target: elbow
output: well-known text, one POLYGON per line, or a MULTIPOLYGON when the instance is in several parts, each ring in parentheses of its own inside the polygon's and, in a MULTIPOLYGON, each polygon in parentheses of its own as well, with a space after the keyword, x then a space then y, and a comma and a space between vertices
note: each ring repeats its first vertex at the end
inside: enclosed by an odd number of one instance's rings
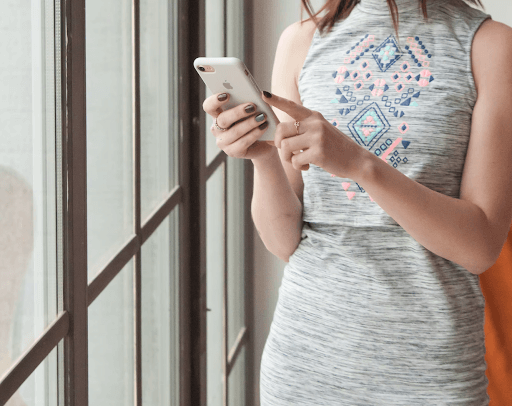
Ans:
POLYGON ((279 255, 277 255, 280 259, 287 263, 289 262, 289 258, 293 255, 294 250, 292 253, 286 252, 288 253, 282 253, 279 255))
POLYGON ((280 259, 287 263, 289 262, 289 257, 291 256, 281 256, 280 259))
POLYGON ((471 273, 478 276, 485 272, 488 268, 489 267, 466 267, 467 270, 471 273))
POLYGON ((471 254, 473 254, 473 261, 472 267, 466 269, 476 275, 480 275, 493 266, 497 262, 507 238, 499 239, 493 232, 490 226, 483 228, 484 232, 480 233, 481 237, 476 247, 472 250, 471 254), (476 254, 478 257, 474 257, 476 254))
POLYGON ((268 250, 266 251, 268 251, 275 256, 280 259, 287 263, 289 262, 289 257, 292 255, 287 251, 279 250, 279 251, 267 246, 264 241, 265 248, 268 250))
POLYGON ((271 253, 281 260, 287 263, 289 262, 289 259, 290 255, 288 255, 281 253, 276 253, 272 252, 269 250, 271 253))
POLYGON ((488 260, 480 270, 481 271, 475 274, 479 275, 483 273, 494 265, 497 261, 501 253, 502 246, 497 252, 496 250, 489 255, 488 260))
POLYGON ((480 275, 493 266, 496 262, 498 258, 501 251, 497 255, 495 251, 489 253, 485 253, 488 255, 481 255, 480 261, 476 261, 468 266, 466 266, 466 269, 473 274, 480 275))
POLYGON ((289 257, 292 255, 288 252, 278 251, 271 249, 268 247, 266 247, 268 251, 274 255, 278 258, 287 263, 289 262, 289 257))
POLYGON ((495 265, 499 258, 503 249, 506 239, 496 244, 491 244, 486 253, 487 254, 485 260, 483 264, 477 272, 473 272, 478 275, 483 273, 490 268, 495 265))
POLYGON ((294 254, 300 244, 301 240, 299 238, 299 243, 295 246, 291 252, 288 252, 284 254, 278 255, 277 256, 285 262, 287 263, 289 262, 289 258, 294 254))

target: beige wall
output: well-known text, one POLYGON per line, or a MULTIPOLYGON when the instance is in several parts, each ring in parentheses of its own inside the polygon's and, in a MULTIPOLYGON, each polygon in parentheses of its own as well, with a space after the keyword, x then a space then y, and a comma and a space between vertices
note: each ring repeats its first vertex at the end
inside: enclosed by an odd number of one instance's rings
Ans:
MULTIPOLYGON (((277 43, 281 33, 287 26, 300 19, 300 0, 254 0, 253 22, 254 26, 253 57, 254 63, 253 74, 262 90, 271 90, 271 79, 272 67, 277 43)), ((261 356, 270 327, 278 296, 278 292, 286 263, 273 255, 266 249, 256 230, 254 234, 255 248, 254 303, 255 337, 255 352, 254 356, 255 364, 255 406, 259 405, 259 379, 261 356)), ((485 7, 485 11, 491 15, 493 19, 512 26, 512 3, 501 0, 481 0, 485 7)), ((321 0, 313 0, 311 4, 316 12, 325 3, 321 0)), ((307 18, 307 13, 303 12, 303 18, 307 18)))

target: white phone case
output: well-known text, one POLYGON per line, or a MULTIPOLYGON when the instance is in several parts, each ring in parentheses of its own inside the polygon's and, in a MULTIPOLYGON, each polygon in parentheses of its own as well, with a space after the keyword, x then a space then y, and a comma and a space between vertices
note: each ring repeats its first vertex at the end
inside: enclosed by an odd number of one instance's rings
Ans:
POLYGON ((213 94, 222 93, 229 93, 230 100, 223 106, 223 110, 227 110, 241 104, 250 102, 255 104, 256 108, 256 113, 265 113, 267 118, 268 126, 258 141, 273 141, 277 125, 279 120, 272 109, 263 99, 261 91, 253 77, 245 65, 240 59, 233 57, 197 57, 194 62, 194 67, 206 85, 213 94), (201 65, 209 65, 215 68, 215 72, 203 72, 197 68, 201 65))

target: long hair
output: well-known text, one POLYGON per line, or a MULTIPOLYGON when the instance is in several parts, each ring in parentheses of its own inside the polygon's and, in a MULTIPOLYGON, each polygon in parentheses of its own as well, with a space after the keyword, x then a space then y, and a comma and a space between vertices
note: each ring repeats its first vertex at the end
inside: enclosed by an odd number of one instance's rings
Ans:
MULTIPOLYGON (((339 20, 348 17, 352 10, 361 0, 326 0, 326 1, 322 8, 313 15, 310 0, 301 0, 301 25, 302 23, 302 15, 304 8, 315 24, 322 35, 327 28, 327 32, 330 32, 334 24, 339 20), (328 12, 319 20, 315 17, 324 10, 328 12)), ((397 5, 394 0, 386 0, 390 9, 393 23, 398 38, 398 31, 399 21, 397 5)), ((428 19, 427 10, 427 0, 418 0, 420 3, 424 18, 428 19)), ((484 8, 480 0, 465 0, 465 1, 480 7, 484 8)))

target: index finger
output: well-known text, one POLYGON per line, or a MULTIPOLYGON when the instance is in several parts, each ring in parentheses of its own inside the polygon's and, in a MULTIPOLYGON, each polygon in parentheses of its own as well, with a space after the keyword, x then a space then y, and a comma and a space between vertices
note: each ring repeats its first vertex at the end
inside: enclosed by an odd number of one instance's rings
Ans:
POLYGON ((266 103, 279 109, 286 113, 291 117, 297 121, 301 121, 308 117, 312 114, 312 110, 309 109, 293 101, 277 95, 266 92, 263 92, 264 97, 262 98, 266 103), (272 96, 267 98, 266 93, 272 96))
POLYGON ((229 93, 218 93, 210 96, 204 100, 203 105, 203 110, 208 114, 215 118, 224 110, 220 107, 225 104, 229 101, 229 93))

